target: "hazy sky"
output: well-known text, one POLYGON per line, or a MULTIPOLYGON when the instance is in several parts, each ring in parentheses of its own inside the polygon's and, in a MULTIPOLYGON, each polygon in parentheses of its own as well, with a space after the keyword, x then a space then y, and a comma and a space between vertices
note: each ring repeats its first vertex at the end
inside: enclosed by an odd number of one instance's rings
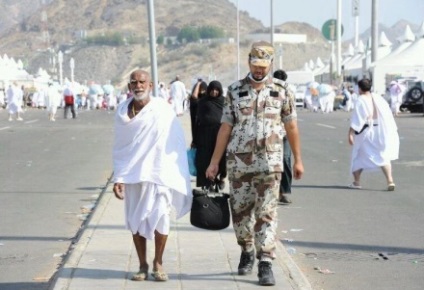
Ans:
MULTIPOLYGON (((327 19, 337 18, 337 0, 274 0, 274 25, 278 25, 288 21, 306 22, 321 30, 322 26, 327 19)), ((390 27, 399 20, 404 19, 420 26, 424 19, 424 0, 378 0, 379 8, 379 18, 378 22, 390 27)), ((270 27, 270 6, 271 0, 238 0, 240 10, 245 10, 253 17, 259 19, 266 26, 270 27)), ((354 37, 355 25, 354 19, 352 16, 352 0, 342 0, 342 23, 344 28, 343 41, 354 37)), ((359 16, 359 33, 361 33, 371 26, 371 0, 359 0, 360 5, 359 16)), ((229 0, 236 5, 237 5, 237 0, 229 0)))

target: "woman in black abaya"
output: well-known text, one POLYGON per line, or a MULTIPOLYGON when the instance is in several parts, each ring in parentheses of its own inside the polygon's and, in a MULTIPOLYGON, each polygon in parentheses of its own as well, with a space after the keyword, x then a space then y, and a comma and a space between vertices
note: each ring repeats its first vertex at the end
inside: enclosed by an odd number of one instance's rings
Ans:
MULTIPOLYGON (((197 150, 195 162, 197 170, 196 187, 208 188, 212 185, 210 180, 206 178, 205 172, 210 163, 214 150, 218 132, 220 127, 224 104, 224 99, 222 86, 219 81, 211 81, 207 88, 206 96, 198 100, 197 112, 192 146, 197 148, 197 150)), ((222 190, 224 186, 224 179, 227 175, 226 166, 226 158, 224 154, 219 163, 219 170, 214 182, 222 190)))

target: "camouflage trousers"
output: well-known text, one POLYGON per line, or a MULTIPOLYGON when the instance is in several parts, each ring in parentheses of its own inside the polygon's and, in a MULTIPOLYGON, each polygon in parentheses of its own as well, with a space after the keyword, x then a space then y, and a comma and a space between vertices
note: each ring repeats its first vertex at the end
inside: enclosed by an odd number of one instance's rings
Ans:
POLYGON ((264 255, 275 259, 275 251, 277 220, 277 210, 281 173, 246 173, 244 174, 233 174, 230 178, 230 201, 233 224, 238 244, 242 247, 243 251, 250 251, 254 245, 256 249, 257 259, 264 255))

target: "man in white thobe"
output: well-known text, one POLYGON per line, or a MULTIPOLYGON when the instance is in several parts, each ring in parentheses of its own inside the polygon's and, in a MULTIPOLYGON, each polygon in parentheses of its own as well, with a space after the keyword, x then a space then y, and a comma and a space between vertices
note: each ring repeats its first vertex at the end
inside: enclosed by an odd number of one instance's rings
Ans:
POLYGON ((115 139, 113 151, 114 177, 114 185, 113 190, 117 198, 125 200, 126 226, 132 233, 140 264, 139 272, 133 276, 132 280, 141 281, 147 279, 149 265, 146 258, 146 239, 155 239, 155 256, 153 262, 153 276, 156 281, 166 281, 168 277, 163 268, 162 259, 170 227, 170 213, 171 207, 175 208, 177 218, 181 217, 190 211, 192 200, 190 177, 186 152, 186 145, 183 130, 170 105, 163 99, 149 96, 153 85, 147 72, 142 70, 137 70, 130 75, 129 89, 133 96, 120 104, 116 112, 115 125, 115 139))
POLYGON ((9 112, 9 121, 13 121, 13 120, 12 116, 16 114, 16 120, 21 121, 23 120, 19 114, 23 111, 22 107, 23 97, 23 91, 19 87, 15 81, 8 89, 7 92, 7 108, 9 112))
POLYGON ((351 117, 351 122, 348 137, 349 144, 353 145, 352 152, 351 171, 355 180, 349 186, 350 188, 361 189, 360 178, 362 172, 368 170, 375 170, 381 168, 386 178, 388 191, 392 191, 396 188, 393 180, 391 166, 391 161, 398 159, 399 153, 399 137, 396 124, 392 115, 388 104, 381 96, 370 93, 371 87, 371 81, 368 79, 363 79, 358 82, 360 94, 351 117))
POLYGON ((396 81, 392 81, 390 84, 389 93, 390 91, 390 101, 392 113, 396 118, 400 112, 400 107, 403 101, 403 95, 405 90, 403 86, 396 81))
POLYGON ((55 121, 56 113, 57 113, 57 109, 60 105, 61 101, 61 95, 58 90, 58 89, 54 87, 52 83, 48 83, 48 87, 46 97, 46 104, 48 111, 49 120, 51 121, 55 121))
POLYGON ((174 82, 173 81, 170 87, 170 101, 172 105, 177 116, 182 116, 184 112, 184 101, 186 100, 187 94, 186 88, 183 82, 179 80, 179 76, 177 76, 174 82))

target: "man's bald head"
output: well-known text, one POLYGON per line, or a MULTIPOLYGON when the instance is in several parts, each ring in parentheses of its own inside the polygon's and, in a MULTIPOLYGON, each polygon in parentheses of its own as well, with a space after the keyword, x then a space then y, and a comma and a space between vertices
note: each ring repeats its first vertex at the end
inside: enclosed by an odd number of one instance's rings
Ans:
POLYGON ((139 69, 140 70, 137 70, 133 71, 130 75, 130 81, 136 79, 136 76, 144 75, 144 78, 148 81, 150 81, 150 75, 147 71, 139 69))
POLYGON ((141 70, 136 70, 132 72, 130 76, 130 80, 128 84, 128 87, 130 91, 133 95, 135 100, 139 101, 148 99, 149 98, 150 90, 151 90, 153 85, 150 79, 150 75, 147 71, 141 70))

